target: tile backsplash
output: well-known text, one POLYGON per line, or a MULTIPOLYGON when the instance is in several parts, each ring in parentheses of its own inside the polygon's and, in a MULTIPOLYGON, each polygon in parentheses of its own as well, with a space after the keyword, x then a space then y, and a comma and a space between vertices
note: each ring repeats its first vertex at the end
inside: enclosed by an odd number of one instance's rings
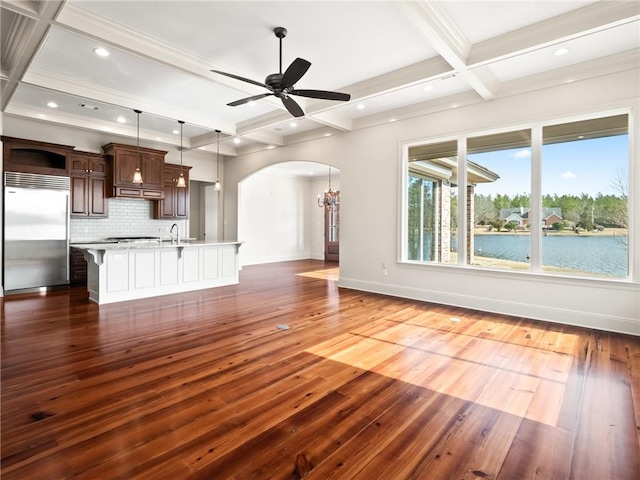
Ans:
POLYGON ((109 217, 97 219, 89 218, 70 218, 70 243, 77 243, 99 241, 111 237, 136 236, 151 236, 166 239, 170 238, 169 230, 175 222, 179 227, 181 236, 186 237, 187 220, 161 220, 153 219, 153 202, 148 200, 132 199, 109 198, 109 217))

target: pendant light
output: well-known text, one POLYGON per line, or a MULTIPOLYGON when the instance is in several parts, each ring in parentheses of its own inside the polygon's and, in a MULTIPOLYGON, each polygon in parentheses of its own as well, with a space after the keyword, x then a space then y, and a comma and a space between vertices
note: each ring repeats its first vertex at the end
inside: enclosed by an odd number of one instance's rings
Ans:
POLYGON ((214 184, 214 190, 219 191, 220 191, 222 186, 220 181, 219 178, 219 168, 220 160, 219 153, 220 135, 221 131, 217 129, 216 128, 217 136, 217 165, 216 163, 217 171, 217 178, 215 183, 214 184))
POLYGON ((182 188, 186 188, 186 182, 183 173, 183 161, 182 157, 183 147, 183 129, 184 121, 178 120, 178 122, 180 125, 180 172, 179 177, 177 183, 177 187, 182 188))
POLYGON ((139 148, 140 132, 139 134, 140 128, 140 114, 143 112, 140 110, 134 109, 134 111, 137 115, 137 154, 138 164, 134 173, 132 182, 136 184, 142 184, 143 182, 140 167, 141 162, 141 158, 139 148))

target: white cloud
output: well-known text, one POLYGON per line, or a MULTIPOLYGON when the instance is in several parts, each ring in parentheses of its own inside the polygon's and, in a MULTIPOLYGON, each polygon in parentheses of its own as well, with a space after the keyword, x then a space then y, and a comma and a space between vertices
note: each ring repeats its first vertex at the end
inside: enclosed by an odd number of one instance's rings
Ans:
POLYGON ((511 154, 512 157, 517 158, 527 158, 531 157, 531 153, 530 149, 521 149, 511 154))
POLYGON ((576 176, 573 172, 569 171, 566 171, 560 175, 561 178, 566 179, 571 179, 576 177, 576 176))

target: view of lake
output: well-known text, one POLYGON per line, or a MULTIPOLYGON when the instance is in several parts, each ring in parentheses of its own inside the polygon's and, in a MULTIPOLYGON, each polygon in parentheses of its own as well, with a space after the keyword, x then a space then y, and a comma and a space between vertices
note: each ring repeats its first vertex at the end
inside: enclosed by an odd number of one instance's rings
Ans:
MULTIPOLYGON (((550 235, 543 237, 542 254, 542 265, 621 277, 627 277, 627 237, 574 235, 550 235)), ((530 237, 525 235, 484 234, 474 236, 476 255, 522 262, 527 262, 530 251, 530 237)))

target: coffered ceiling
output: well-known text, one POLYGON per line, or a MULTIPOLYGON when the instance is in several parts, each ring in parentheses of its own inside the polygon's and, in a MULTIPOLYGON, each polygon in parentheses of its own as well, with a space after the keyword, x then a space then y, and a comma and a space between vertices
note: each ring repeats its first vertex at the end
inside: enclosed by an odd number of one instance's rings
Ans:
POLYGON ((634 1, 313 1, 309 0, 267 1, 31 1, 1 0, 1 106, 3 114, 109 132, 134 139, 136 135, 136 109, 141 109, 140 137, 169 145, 179 145, 178 120, 184 120, 184 146, 216 151, 216 129, 221 130, 221 153, 234 156, 407 118, 618 71, 640 67, 640 2, 634 1), (227 103, 267 91, 262 87, 210 72, 216 69, 262 82, 279 68, 278 43, 272 28, 285 26, 289 33, 283 40, 283 70, 298 56, 313 64, 295 88, 343 91, 352 95, 349 103, 296 97, 306 116, 294 119, 277 98, 271 97, 231 108, 227 103), (100 46, 110 53, 104 58, 95 54, 100 46))

